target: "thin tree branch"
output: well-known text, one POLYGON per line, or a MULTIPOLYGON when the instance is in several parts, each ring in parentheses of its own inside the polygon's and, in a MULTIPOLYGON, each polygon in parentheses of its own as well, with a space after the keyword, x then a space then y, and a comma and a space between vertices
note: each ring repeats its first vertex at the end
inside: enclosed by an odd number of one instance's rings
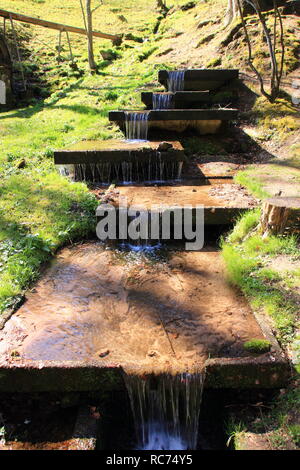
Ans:
POLYGON ((281 59, 279 71, 278 80, 278 88, 280 85, 281 79, 282 79, 284 63, 285 52, 284 33, 283 23, 281 13, 278 8, 276 0, 274 0, 275 4, 275 5, 276 13, 279 19, 280 29, 280 40, 279 38, 281 49, 281 59))
POLYGON ((252 51, 251 43, 248 32, 243 12, 241 7, 240 0, 237 0, 238 7, 241 19, 245 34, 247 44, 248 48, 248 63, 250 67, 258 78, 260 84, 260 88, 261 94, 265 96, 269 101, 271 97, 266 91, 265 92, 263 79, 261 75, 253 64, 252 51))
POLYGON ((253 62, 251 42, 241 5, 241 0, 237 0, 238 7, 248 47, 248 64, 259 80, 261 93, 271 102, 274 102, 278 95, 283 72, 284 62, 284 54, 285 50, 284 43, 284 35, 282 18, 277 6, 277 0, 273 0, 274 10, 273 39, 266 23, 265 17, 260 8, 258 0, 244 0, 253 8, 257 15, 267 42, 269 53, 271 67, 270 88, 270 94, 265 90, 263 76, 254 65, 253 62), (276 51, 278 32, 277 34, 278 21, 280 26, 279 41, 281 48, 281 56, 280 65, 278 65, 278 61, 276 55, 276 51))

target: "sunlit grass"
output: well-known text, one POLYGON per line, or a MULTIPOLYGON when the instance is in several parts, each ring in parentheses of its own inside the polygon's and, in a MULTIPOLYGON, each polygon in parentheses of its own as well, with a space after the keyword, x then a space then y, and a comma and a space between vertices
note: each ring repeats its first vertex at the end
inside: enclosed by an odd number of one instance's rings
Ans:
POLYGON ((265 267, 266 261, 274 256, 284 254, 297 256, 299 252, 298 240, 294 237, 282 237, 270 236, 263 239, 257 231, 246 238, 248 228, 249 232, 257 223, 257 219, 253 216, 246 214, 241 218, 236 227, 226 240, 222 241, 222 255, 225 261, 229 280, 243 291, 256 309, 262 309, 273 318, 278 332, 278 336, 281 342, 286 342, 291 340, 297 324, 297 302, 276 282, 281 281, 281 276, 273 270, 265 267))

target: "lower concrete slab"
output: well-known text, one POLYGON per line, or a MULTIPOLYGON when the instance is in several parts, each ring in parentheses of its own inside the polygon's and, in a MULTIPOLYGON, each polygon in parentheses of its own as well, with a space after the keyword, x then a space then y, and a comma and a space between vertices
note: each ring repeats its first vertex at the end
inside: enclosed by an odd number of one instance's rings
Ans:
POLYGON ((241 186, 234 183, 229 179, 205 179, 197 178, 189 180, 183 180, 179 182, 157 184, 153 185, 139 184, 121 185, 117 185, 107 193, 107 199, 104 201, 119 207, 128 206, 141 208, 148 211, 153 210, 153 206, 158 206, 158 210, 162 212, 171 208, 188 206, 192 206, 194 214, 197 206, 204 205, 204 221, 206 225, 224 225, 233 223, 236 218, 242 213, 257 206, 257 200, 252 196, 241 186))
POLYGON ((86 243, 63 249, 51 264, 33 290, 27 294, 25 303, 6 324, 0 335, 0 391, 28 392, 41 391, 68 391, 109 390, 123 388, 123 373, 155 374, 202 370, 206 365, 207 371, 206 387, 252 388, 280 387, 287 381, 289 368, 281 352, 272 346, 270 352, 257 356, 250 357, 244 346, 244 342, 254 338, 263 339, 265 335, 243 296, 226 282, 223 264, 218 252, 211 246, 200 252, 173 251, 154 256, 105 248, 102 244, 95 242, 86 243))

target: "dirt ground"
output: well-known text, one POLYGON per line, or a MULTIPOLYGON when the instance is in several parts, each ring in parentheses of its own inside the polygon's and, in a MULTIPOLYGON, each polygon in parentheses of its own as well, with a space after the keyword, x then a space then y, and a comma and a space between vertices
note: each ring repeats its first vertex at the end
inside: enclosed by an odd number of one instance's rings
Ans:
POLYGON ((242 343, 253 338, 264 338, 247 303, 242 295, 227 284, 219 254, 214 248, 208 248, 201 252, 172 252, 165 258, 153 260, 139 254, 123 253, 105 249, 101 244, 92 242, 63 249, 33 290, 27 296, 27 301, 7 323, 0 335, 0 346, 1 362, 29 360, 90 360, 101 357, 106 361, 123 365, 137 363, 149 370, 157 371, 173 368, 177 371, 193 368, 202 364, 209 356, 233 357, 246 355, 242 343))

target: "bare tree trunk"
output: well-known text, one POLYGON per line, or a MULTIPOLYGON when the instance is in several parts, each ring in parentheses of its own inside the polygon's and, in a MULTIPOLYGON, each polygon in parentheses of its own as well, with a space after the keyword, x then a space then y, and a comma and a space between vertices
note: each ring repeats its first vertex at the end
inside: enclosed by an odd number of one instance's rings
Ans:
POLYGON ((166 7, 166 2, 163 0, 157 0, 157 7, 160 9, 162 9, 166 7))
MULTIPOLYGON (((238 1, 236 0, 228 0, 227 8, 225 16, 225 22, 224 20, 225 27, 232 23, 238 16, 239 18, 239 10, 238 1)), ((241 3, 243 3, 242 0, 241 3)))
POLYGON ((89 66, 91 70, 91 71, 96 70, 96 65, 94 57, 93 42, 93 36, 92 17, 91 4, 91 0, 86 0, 86 4, 87 22, 87 27, 88 47, 88 54, 89 66))
POLYGON ((157 0, 157 8, 162 12, 163 12, 167 13, 169 9, 166 4, 166 0, 157 0))

